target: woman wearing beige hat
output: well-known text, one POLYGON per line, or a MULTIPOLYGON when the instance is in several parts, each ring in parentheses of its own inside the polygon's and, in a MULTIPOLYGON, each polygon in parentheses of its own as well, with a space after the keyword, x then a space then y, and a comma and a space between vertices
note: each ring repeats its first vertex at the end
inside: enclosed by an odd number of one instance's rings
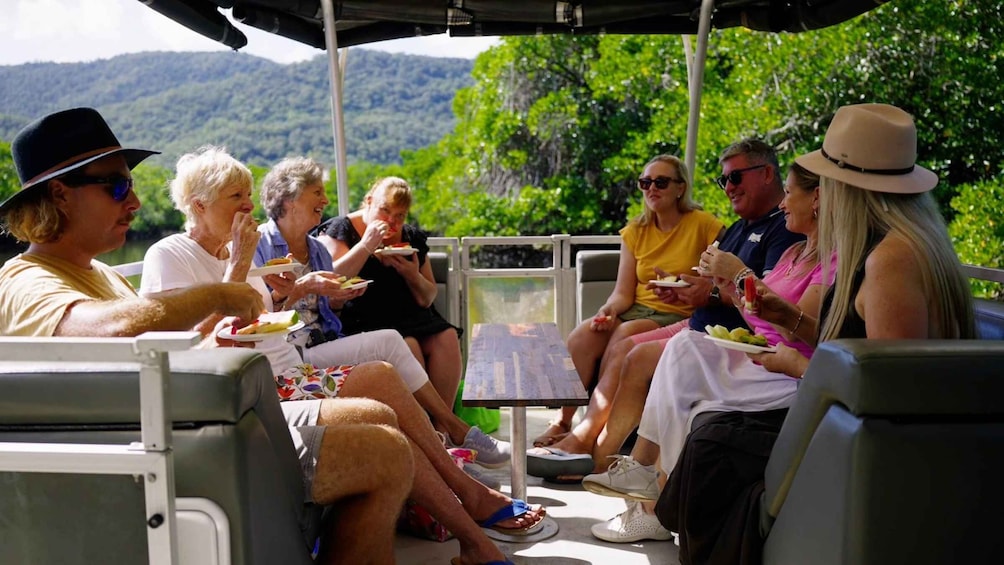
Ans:
MULTIPOLYGON (((931 192, 939 180, 934 173, 916 164, 916 128, 911 116, 895 106, 883 104, 862 104, 842 107, 835 113, 820 150, 798 157, 795 162, 820 176, 819 254, 825 258, 835 252, 838 259, 835 283, 823 303, 819 341, 841 338, 905 339, 963 339, 976 337, 971 292, 931 192)), ((770 370, 801 377, 809 361, 794 349, 780 346, 777 353, 753 356, 770 370)), ((797 307, 764 295, 762 312, 782 324, 799 316, 797 307)))

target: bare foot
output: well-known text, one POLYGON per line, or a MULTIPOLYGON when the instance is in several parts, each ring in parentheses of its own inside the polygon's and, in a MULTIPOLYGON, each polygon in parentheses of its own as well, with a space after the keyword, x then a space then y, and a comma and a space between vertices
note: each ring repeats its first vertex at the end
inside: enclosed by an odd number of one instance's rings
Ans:
POLYGON ((568 433, 561 439, 553 443, 550 447, 560 449, 568 453, 579 454, 591 454, 592 450, 592 445, 586 445, 577 437, 573 433, 568 433))
MULTIPOLYGON (((479 524, 488 519, 498 511, 512 504, 512 499, 496 491, 485 489, 484 495, 470 505, 464 505, 472 519, 479 524)), ((541 505, 532 505, 524 514, 498 522, 495 526, 507 529, 527 529, 534 526, 543 519, 547 512, 541 505)))
POLYGON ((563 422, 559 419, 555 419, 548 422, 548 427, 543 434, 534 439, 532 445, 535 447, 543 447, 550 446, 568 435, 572 424, 563 422))

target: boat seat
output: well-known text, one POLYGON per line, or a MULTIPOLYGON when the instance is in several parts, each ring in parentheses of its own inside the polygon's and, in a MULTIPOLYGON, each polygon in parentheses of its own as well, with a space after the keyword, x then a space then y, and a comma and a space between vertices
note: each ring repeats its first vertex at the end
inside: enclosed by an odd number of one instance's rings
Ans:
POLYGON ((587 318, 592 317, 606 301, 615 287, 619 263, 620 250, 580 250, 576 256, 576 319, 578 324, 587 318))
MULTIPOLYGON (((1001 502, 1004 496, 1004 342, 999 339, 975 340, 839 340, 823 343, 816 351, 782 427, 767 465, 761 508, 761 530, 766 534, 764 564, 812 563, 816 565, 983 563, 998 562, 1004 549, 1004 539, 1000 535, 1001 502)), ((1001 304, 976 301, 983 338, 1003 335, 1004 327, 1001 304)))
POLYGON ((456 290, 449 287, 449 273, 450 267, 448 254, 444 252, 429 252, 426 257, 430 264, 437 289, 437 294, 433 304, 442 317, 455 324, 457 323, 451 316, 452 314, 449 301, 450 292, 456 290))
MULTIPOLYGON (((240 348, 170 353, 171 376, 168 404, 171 421, 179 527, 179 551, 184 557, 194 545, 215 543, 205 530, 220 527, 222 512, 229 551, 233 565, 311 564, 310 552, 319 530, 321 507, 305 504, 302 477, 290 435, 281 411, 270 366, 263 355, 240 348)), ((27 565, 114 563, 118 564, 148 563, 143 481, 130 476, 0 472, 0 562, 27 565)), ((53 362, 0 363, 0 442, 127 444, 140 439, 138 370, 132 365, 94 365, 53 362)))

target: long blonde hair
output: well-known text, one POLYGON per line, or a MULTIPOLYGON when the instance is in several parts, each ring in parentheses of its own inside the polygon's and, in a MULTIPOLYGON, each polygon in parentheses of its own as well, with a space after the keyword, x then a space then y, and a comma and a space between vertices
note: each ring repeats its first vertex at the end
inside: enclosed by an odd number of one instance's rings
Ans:
MULTIPOLYGON (((838 265, 836 275, 833 301, 822 327, 820 341, 836 338, 853 304, 852 288, 856 270, 870 252, 871 237, 881 239, 892 231, 907 241, 922 269, 920 284, 926 296, 931 300, 932 316, 937 322, 935 329, 938 338, 960 339, 975 338, 975 324, 971 291, 947 232, 944 222, 930 193, 912 194, 891 194, 862 189, 834 179, 822 177, 820 185, 819 257, 829 257, 836 251, 838 265)), ((828 278, 829 262, 824 262, 824 281, 828 278)))
MULTIPOLYGON (((678 177, 682 179, 685 184, 684 190, 680 197, 676 202, 678 211, 682 214, 695 210, 701 210, 702 206, 695 202, 692 197, 692 186, 691 179, 688 168, 684 162, 676 156, 667 154, 662 154, 656 156, 646 163, 643 169, 657 162, 662 162, 675 167, 678 177)), ((644 226, 650 224, 653 220, 654 213, 643 200, 643 210, 641 214, 632 220, 639 225, 644 226)))

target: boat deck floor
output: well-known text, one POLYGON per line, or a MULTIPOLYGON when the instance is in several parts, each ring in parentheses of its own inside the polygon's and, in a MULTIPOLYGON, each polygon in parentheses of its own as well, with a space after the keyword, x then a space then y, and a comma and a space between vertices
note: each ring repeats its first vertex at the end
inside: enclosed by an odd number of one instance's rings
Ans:
MULTIPOLYGON (((606 543, 593 537, 589 528, 594 524, 608 519, 624 511, 627 501, 617 498, 600 496, 587 492, 579 485, 558 485, 544 482, 539 478, 527 477, 529 503, 546 505, 549 514, 558 524, 560 530, 554 537, 534 543, 514 543, 498 542, 503 552, 517 565, 598 565, 602 564, 643 565, 679 563, 677 548, 673 541, 647 541, 625 544, 606 543)), ((396 561, 402 565, 447 565, 452 557, 459 555, 459 545, 454 539, 441 543, 398 534, 395 545, 396 561)), ((527 413, 527 438, 534 438, 546 429, 548 420, 557 415, 557 410, 528 408, 527 413)), ((486 471, 502 482, 502 491, 508 494, 510 488, 509 465, 499 469, 486 471)), ((491 435, 501 439, 509 440, 509 409, 501 409, 502 422, 499 430, 491 435)))

